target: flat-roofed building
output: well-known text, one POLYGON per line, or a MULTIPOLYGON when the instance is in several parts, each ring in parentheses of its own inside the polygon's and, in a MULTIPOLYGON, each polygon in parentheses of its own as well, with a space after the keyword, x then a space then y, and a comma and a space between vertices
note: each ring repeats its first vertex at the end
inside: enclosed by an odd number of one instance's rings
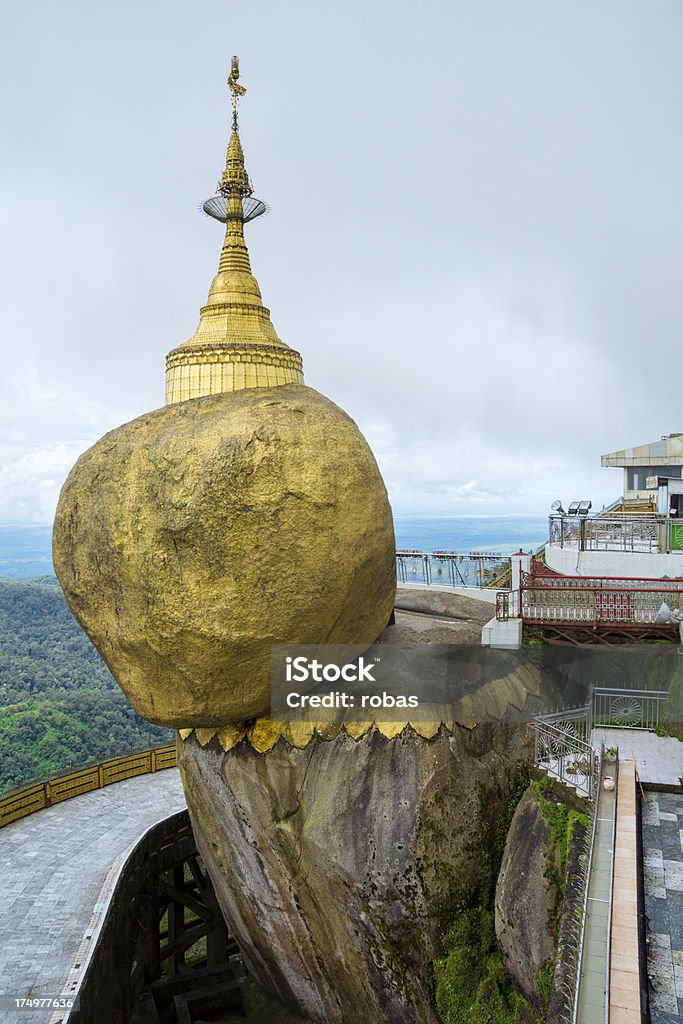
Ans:
POLYGON ((616 467, 624 469, 623 496, 625 502, 649 500, 656 504, 659 486, 655 478, 683 479, 683 433, 673 433, 662 437, 657 441, 603 455, 600 462, 603 467, 616 467))

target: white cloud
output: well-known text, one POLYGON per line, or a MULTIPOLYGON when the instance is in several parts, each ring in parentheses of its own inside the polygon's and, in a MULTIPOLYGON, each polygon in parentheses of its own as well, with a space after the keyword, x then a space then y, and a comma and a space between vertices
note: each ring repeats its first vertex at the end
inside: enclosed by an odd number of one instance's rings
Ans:
POLYGON ((227 53, 240 52, 246 92, 240 120, 255 191, 272 205, 272 215, 248 229, 254 269, 280 336, 304 355, 307 382, 341 404, 369 435, 397 510, 545 510, 551 498, 592 497, 596 505, 619 493, 619 474, 599 470, 599 454, 683 429, 678 421, 683 314, 679 279, 683 256, 683 135, 675 129, 683 95, 683 71, 678 53, 683 17, 678 6, 560 5, 426 1, 417 22, 409 4, 277 5, 261 1, 239 8, 215 0, 157 3, 152 0, 105 5, 65 0, 35 15, 32 5, 18 5, 4 25, 3 144, 0 226, 6 243, 0 263, 0 460, 0 518, 49 519, 61 482, 76 454, 108 429, 162 403, 164 354, 190 336, 218 259, 220 229, 197 215, 197 203, 213 189, 222 163, 228 123, 227 53))
POLYGON ((0 448, 0 523, 48 523, 52 520, 61 486, 73 464, 88 444, 68 443, 57 443, 16 454, 5 448, 0 448))

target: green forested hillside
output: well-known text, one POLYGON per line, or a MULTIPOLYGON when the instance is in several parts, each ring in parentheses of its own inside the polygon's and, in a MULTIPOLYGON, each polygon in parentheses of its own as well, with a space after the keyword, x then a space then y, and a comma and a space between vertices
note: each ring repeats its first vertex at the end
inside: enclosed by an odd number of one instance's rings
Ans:
POLYGON ((149 724, 135 714, 80 626, 75 621, 53 576, 26 580, 0 578, 0 792, 43 776, 66 771, 85 762, 105 758, 174 740, 174 732, 149 724))

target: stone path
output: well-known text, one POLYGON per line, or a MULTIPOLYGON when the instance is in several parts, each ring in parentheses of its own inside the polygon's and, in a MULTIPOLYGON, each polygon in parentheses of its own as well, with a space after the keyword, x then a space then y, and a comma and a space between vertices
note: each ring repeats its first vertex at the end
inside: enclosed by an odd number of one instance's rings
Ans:
POLYGON ((186 806, 178 769, 168 769, 131 778, 40 811, 0 830, 0 1024, 42 1024, 51 1017, 51 1009, 17 1009, 15 999, 59 997, 84 933, 90 921, 100 890, 113 861, 151 825, 186 806))
POLYGON ((611 897, 611 874, 615 821, 615 793, 602 790, 598 794, 597 820, 586 906, 586 917, 584 925, 584 947, 579 980, 579 993, 577 1019, 578 1024, 604 1024, 605 1014, 607 973, 608 967, 609 909, 611 897))
POLYGON ((646 793, 643 808, 643 845, 646 916, 648 920, 648 967, 650 998, 651 1024, 678 1024, 683 1021, 683 794, 646 793))
POLYGON ((638 901, 636 781, 634 762, 619 758, 618 783, 611 931, 609 1024, 641 1024, 640 1004, 639 921, 638 901))

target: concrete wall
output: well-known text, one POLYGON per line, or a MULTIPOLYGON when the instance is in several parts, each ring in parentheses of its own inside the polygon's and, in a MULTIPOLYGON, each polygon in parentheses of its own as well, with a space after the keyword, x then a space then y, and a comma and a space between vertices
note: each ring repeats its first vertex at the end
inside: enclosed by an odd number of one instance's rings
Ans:
POLYGON ((549 567, 565 575, 576 576, 598 577, 602 576, 654 578, 683 576, 683 552, 667 554, 653 554, 642 552, 619 552, 591 551, 579 552, 576 548, 562 547, 548 544, 545 550, 545 561, 549 567))
MULTIPOLYGON (((422 583, 397 583, 397 598, 396 607, 411 610, 411 607, 406 603, 409 593, 455 595, 471 598, 478 601, 484 601, 495 605, 497 590, 491 589, 459 586, 453 587, 422 583)), ((415 606, 412 610, 432 611, 432 608, 419 608, 415 606)), ((437 614, 449 614, 445 610, 437 614)))
POLYGON ((481 645, 493 648, 506 649, 519 649, 522 643, 523 627, 522 620, 518 618, 501 621, 494 617, 482 627, 481 645))

